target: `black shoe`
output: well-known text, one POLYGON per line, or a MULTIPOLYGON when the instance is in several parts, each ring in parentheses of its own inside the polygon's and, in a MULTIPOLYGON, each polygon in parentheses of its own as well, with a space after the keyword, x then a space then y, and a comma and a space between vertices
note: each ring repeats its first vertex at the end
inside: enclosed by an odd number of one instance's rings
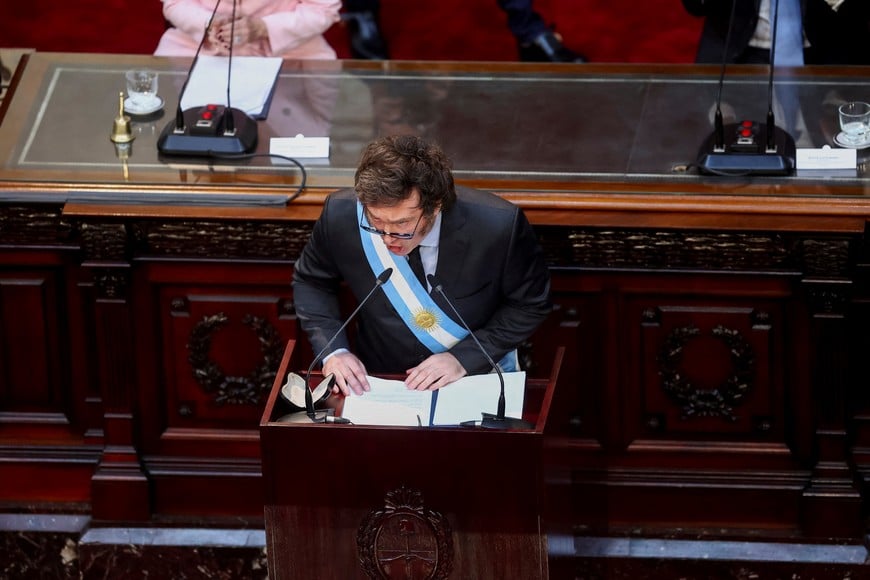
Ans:
POLYGON ((353 59, 384 60, 389 59, 387 46, 381 35, 376 17, 372 12, 344 12, 341 17, 348 27, 350 35, 350 48, 353 59))
POLYGON ((547 62, 584 63, 588 60, 583 56, 569 49, 563 45, 559 36, 555 33, 551 31, 547 31, 535 38, 532 42, 519 44, 519 60, 533 62, 547 62))

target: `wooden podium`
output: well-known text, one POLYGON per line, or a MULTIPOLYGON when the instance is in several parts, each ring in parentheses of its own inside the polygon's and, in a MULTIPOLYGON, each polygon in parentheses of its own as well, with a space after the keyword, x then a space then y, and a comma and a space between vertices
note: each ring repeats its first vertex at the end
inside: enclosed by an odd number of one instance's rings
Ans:
POLYGON ((345 580, 361 578, 429 579, 454 578, 496 579, 513 578, 547 578, 547 547, 541 519, 542 465, 542 439, 564 351, 558 349, 549 379, 528 379, 523 417, 534 424, 533 430, 513 431, 455 427, 391 427, 278 422, 290 409, 279 393, 289 370, 302 368, 293 357, 295 341, 289 341, 260 425, 269 577, 274 580, 311 578, 345 580))

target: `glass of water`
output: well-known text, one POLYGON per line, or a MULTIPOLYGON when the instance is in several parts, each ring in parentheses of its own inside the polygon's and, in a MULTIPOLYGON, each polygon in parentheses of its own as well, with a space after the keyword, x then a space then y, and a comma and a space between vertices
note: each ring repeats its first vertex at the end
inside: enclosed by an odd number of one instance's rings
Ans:
POLYGON ((843 134, 842 136, 844 141, 852 145, 860 145, 866 143, 870 138, 870 104, 858 101, 844 103, 839 108, 839 121, 843 134))
POLYGON ((127 92, 129 98, 136 107, 145 108, 153 105, 157 99, 158 77, 154 71, 146 70, 131 70, 126 72, 127 92))

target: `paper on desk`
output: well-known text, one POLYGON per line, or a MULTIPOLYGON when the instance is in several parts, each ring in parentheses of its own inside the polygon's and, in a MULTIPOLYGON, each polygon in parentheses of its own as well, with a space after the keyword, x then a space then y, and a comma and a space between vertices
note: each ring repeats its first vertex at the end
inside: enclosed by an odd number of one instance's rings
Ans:
MULTIPOLYGON (((268 112, 268 107, 283 60, 277 57, 234 57, 232 61, 231 92, 230 91, 231 106, 257 118, 265 118, 268 112)), ((182 110, 209 104, 227 105, 228 57, 200 55, 188 81, 181 103, 182 110)))
MULTIPOLYGON (((355 424, 374 425, 418 425, 418 416, 421 425, 457 425, 464 421, 480 420, 482 412, 496 413, 500 387, 497 373, 467 376, 436 391, 418 391, 408 390, 402 381, 367 377, 372 390, 361 396, 351 395, 345 399, 342 416, 355 424)), ((506 416, 521 418, 525 388, 525 372, 503 373, 505 384, 506 416)))
POLYGON ((410 426, 429 425, 433 391, 416 391, 407 389, 403 381, 389 380, 367 376, 371 391, 359 396, 351 395, 345 398, 342 416, 357 425, 405 425, 410 426))
MULTIPOLYGON (((432 425, 455 425, 467 421, 481 420, 481 412, 496 413, 500 389, 500 383, 496 372, 487 374, 467 376, 438 390, 437 399, 432 425)), ((525 372, 502 373, 505 384, 505 416, 510 417, 521 418, 524 401, 525 387, 525 372)))

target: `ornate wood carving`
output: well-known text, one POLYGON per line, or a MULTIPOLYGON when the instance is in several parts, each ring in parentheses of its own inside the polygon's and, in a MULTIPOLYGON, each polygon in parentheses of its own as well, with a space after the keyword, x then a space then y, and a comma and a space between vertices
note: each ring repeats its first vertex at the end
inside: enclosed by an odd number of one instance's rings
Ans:
POLYGON ((839 277, 846 276, 849 269, 850 241, 843 239, 806 239, 802 241, 801 249, 803 257, 802 261, 804 265, 803 271, 806 275, 829 277, 839 277))
POLYGON ((282 223, 234 222, 205 222, 201 221, 157 222, 142 221, 131 226, 136 244, 136 254, 224 258, 267 258, 289 260, 296 260, 310 235, 312 227, 311 222, 282 223))
POLYGON ((375 579, 416 579, 439 580, 448 578, 453 566, 453 553, 452 532, 448 521, 442 514, 424 507, 422 493, 403 486, 386 494, 384 508, 372 511, 365 517, 358 530, 357 543, 361 568, 368 577, 375 579))
POLYGON ((99 268, 94 271, 94 283, 97 298, 111 300, 125 297, 129 283, 129 275, 127 271, 114 268, 99 268))
POLYGON ((699 389, 690 382, 681 368, 684 347, 689 341, 701 336, 701 330, 692 325, 674 328, 663 343, 658 359, 663 389, 670 399, 680 406, 684 420, 694 417, 718 417, 735 422, 734 408, 739 405, 754 386, 755 362, 755 352, 739 331, 719 325, 713 328, 711 332, 714 337, 724 342, 730 351, 732 366, 732 372, 719 387, 712 389, 699 389))
POLYGON ((41 204, 34 206, 12 205, 0 205, 0 243, 9 244, 57 243, 69 241, 73 237, 74 231, 73 226, 62 218, 62 206, 56 206, 41 204))
POLYGON ((101 223, 85 222, 80 225, 82 250, 85 260, 102 261, 127 261, 129 245, 126 225, 122 223, 101 223))
POLYGON ((851 240, 842 238, 820 239, 809 239, 787 234, 750 232, 660 231, 650 230, 607 230, 545 227, 536 228, 550 264, 561 266, 602 267, 624 267, 658 269, 691 269, 741 271, 762 269, 776 271, 795 270, 818 276, 833 277, 842 276, 847 271, 851 240))
POLYGON ((807 281, 804 284, 809 304, 814 315, 829 316, 843 316, 851 295, 851 282, 847 281, 838 282, 814 281, 811 282, 807 281))
POLYGON ((271 387, 283 353, 284 346, 277 330, 265 319, 247 314, 243 319, 243 323, 254 331, 258 339, 263 357, 262 362, 247 377, 235 376, 228 376, 210 356, 211 341, 214 334, 228 323, 228 317, 221 312, 212 316, 207 316, 197 323, 192 332, 188 343, 189 359, 195 379, 206 392, 213 395, 216 404, 257 405, 263 400, 271 387))

